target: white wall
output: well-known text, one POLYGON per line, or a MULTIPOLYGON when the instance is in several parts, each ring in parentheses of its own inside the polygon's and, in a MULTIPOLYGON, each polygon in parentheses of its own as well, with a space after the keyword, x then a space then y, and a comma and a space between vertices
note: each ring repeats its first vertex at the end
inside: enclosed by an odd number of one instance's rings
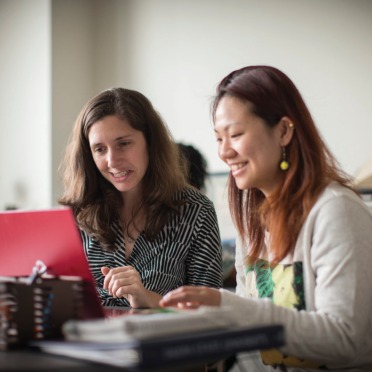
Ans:
POLYGON ((95 78, 94 68, 95 64, 95 21, 94 8, 91 0, 60 0, 52 2, 51 18, 52 22, 52 96, 52 148, 53 184, 51 201, 54 205, 62 193, 62 184, 57 171, 62 157, 74 122, 81 108, 87 99, 92 95, 95 78))
POLYGON ((372 0, 269 0, 263 2, 249 0, 0 0, 0 66, 4 65, 3 52, 9 57, 6 68, 0 68, 0 109, 2 114, 1 133, 8 130, 6 147, 2 146, 0 152, 0 209, 8 202, 12 202, 19 178, 25 186, 28 203, 20 204, 38 206, 54 203, 61 190, 56 168, 78 110, 84 102, 100 91, 112 86, 122 86, 139 90, 149 97, 168 124, 176 140, 195 144, 207 158, 211 172, 226 169, 216 154, 216 145, 209 113, 210 100, 218 81, 232 70, 250 64, 269 64, 280 68, 292 78, 302 93, 326 141, 347 172, 354 174, 364 161, 372 156, 372 106, 369 101, 372 96, 372 0), (53 94, 48 95, 48 70, 52 70, 53 94), (52 123, 47 123, 48 106, 52 100, 52 123), (52 161, 53 173, 48 172, 48 161, 52 161), (48 67, 48 50, 54 57, 48 67), (8 87, 22 87, 9 93, 8 87), (47 17, 49 3, 52 9, 51 16, 47 17), (47 48, 49 37, 52 41, 52 49, 47 48), (44 149, 52 146, 52 155, 44 149), (52 141, 47 139, 52 129, 52 141), (52 32, 47 28, 50 19, 52 32))
POLYGON ((30 208, 39 208, 49 204, 51 199, 51 173, 50 86, 50 14, 49 0, 0 0, 0 126, 0 210, 10 206, 22 206, 30 208))
POLYGON ((226 169, 216 155, 216 146, 210 122, 209 109, 210 99, 218 82, 231 70, 250 64, 269 64, 280 68, 294 80, 307 102, 326 141, 347 172, 354 173, 361 164, 372 155, 372 107, 370 103, 372 88, 372 2, 368 0, 268 0, 263 2, 242 0, 191 0, 187 1, 163 0, 152 1, 136 0, 121 3, 120 15, 130 10, 131 28, 131 49, 122 48, 117 57, 120 65, 128 65, 124 71, 118 71, 117 83, 130 86, 147 93, 168 123, 176 139, 193 143, 202 149, 208 158, 211 171, 226 169))

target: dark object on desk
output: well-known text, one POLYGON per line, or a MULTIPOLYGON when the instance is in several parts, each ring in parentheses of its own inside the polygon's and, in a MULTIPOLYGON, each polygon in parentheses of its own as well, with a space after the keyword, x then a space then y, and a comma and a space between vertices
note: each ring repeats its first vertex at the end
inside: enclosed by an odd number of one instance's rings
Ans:
POLYGON ((77 278, 36 278, 31 284, 28 277, 12 277, 6 278, 2 277, 0 280, 0 350, 22 346, 31 340, 55 338, 61 338, 62 334, 61 329, 64 322, 71 319, 81 319, 83 306, 82 297, 83 285, 81 279, 77 278))
POLYGON ((38 347, 46 353, 61 355, 117 367, 136 369, 151 369, 200 363, 206 363, 224 358, 239 352, 267 349, 284 345, 284 328, 279 325, 257 327, 225 329, 203 332, 197 332, 190 334, 181 334, 174 336, 152 338, 152 339, 115 343, 64 342, 42 341, 32 343, 32 345, 38 347))

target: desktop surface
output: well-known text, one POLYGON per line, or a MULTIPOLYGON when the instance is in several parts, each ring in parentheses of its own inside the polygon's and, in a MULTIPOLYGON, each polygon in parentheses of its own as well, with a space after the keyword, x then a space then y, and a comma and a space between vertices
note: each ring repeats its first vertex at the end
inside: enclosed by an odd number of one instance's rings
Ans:
MULTIPOLYGON (((95 364, 68 358, 60 357, 43 353, 37 350, 23 349, 0 351, 0 371, 50 371, 52 370, 58 372, 73 370, 74 371, 87 371, 88 369, 93 372, 98 371, 102 371, 102 365, 95 364)), ((104 366, 105 370, 110 371, 111 367, 104 366)), ((112 367, 113 371, 119 369, 112 367)))
MULTIPOLYGON (((85 371, 96 372, 102 371, 109 372, 119 371, 138 372, 175 372, 175 366, 167 367, 163 367, 159 369, 127 368, 123 368, 106 365, 59 356, 47 354, 35 349, 22 348, 12 350, 0 351, 0 371, 36 371, 41 372, 45 371, 62 372, 81 372, 85 371)), ((196 363, 192 363, 189 365, 181 366, 177 366, 177 371, 182 372, 205 372, 205 364, 196 363)))

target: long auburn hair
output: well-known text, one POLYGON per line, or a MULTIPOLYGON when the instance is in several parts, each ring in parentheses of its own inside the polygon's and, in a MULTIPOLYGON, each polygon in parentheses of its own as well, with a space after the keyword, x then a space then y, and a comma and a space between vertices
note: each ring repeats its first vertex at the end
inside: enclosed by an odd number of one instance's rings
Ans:
POLYGON ((342 171, 338 163, 329 150, 320 135, 305 103, 294 83, 282 72, 274 67, 266 66, 248 66, 232 72, 225 77, 217 87, 217 93, 212 103, 212 116, 215 121, 216 110, 221 99, 225 96, 232 96, 242 101, 252 104, 251 112, 264 120, 267 125, 271 128, 275 127, 284 116, 288 117, 294 125, 294 132, 292 140, 286 148, 287 158, 290 164, 290 168, 282 174, 281 183, 270 197, 266 199, 263 193, 256 188, 245 190, 239 190, 230 172, 228 180, 228 187, 229 205, 232 218, 242 241, 250 246, 248 262, 253 263, 257 261, 264 246, 265 230, 270 231, 272 262, 277 263, 293 250, 302 226, 310 210, 320 194, 332 180, 352 189, 352 183, 350 177, 342 171))
POLYGON ((134 212, 133 217, 142 207, 146 212, 146 223, 144 233, 149 240, 153 240, 168 221, 170 213, 178 213, 182 202, 174 196, 187 185, 186 176, 186 165, 180 155, 178 147, 174 141, 167 127, 148 99, 142 94, 136 91, 122 88, 111 88, 97 95, 87 102, 81 111, 75 123, 65 155, 60 167, 64 184, 64 193, 59 200, 60 204, 71 207, 80 228, 96 238, 104 248, 113 250, 116 237, 111 226, 113 221, 120 219, 119 211, 123 204, 120 192, 101 175, 94 162, 88 140, 88 132, 93 124, 105 117, 113 115, 125 120, 135 129, 142 132, 146 140, 149 159, 149 164, 143 180, 143 199, 134 212))

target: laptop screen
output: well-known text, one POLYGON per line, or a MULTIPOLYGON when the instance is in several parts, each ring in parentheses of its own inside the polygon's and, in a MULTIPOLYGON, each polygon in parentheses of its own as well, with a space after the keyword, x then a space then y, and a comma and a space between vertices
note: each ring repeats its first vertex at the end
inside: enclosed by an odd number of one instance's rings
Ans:
POLYGON ((95 288, 95 284, 84 253, 81 238, 72 211, 68 208, 57 208, 45 210, 20 210, 0 212, 0 276, 29 276, 37 260, 45 264, 48 274, 59 276, 78 276, 83 278, 85 283, 84 301, 86 309, 86 317, 103 317, 103 310, 95 288))

